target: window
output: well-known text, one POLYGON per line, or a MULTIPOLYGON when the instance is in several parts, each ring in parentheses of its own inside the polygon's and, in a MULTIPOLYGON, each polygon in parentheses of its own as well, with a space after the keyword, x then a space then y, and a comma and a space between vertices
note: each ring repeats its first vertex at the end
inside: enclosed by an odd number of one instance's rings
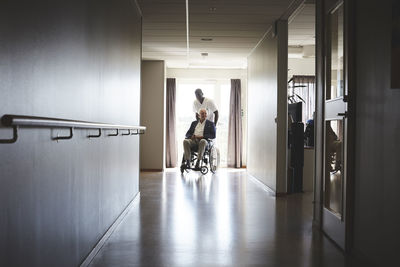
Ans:
POLYGON ((227 163, 227 153, 229 114, 230 90, 230 80, 177 80, 176 97, 176 133, 178 152, 178 162, 180 163, 183 156, 183 147, 182 142, 188 129, 189 129, 191 122, 195 120, 195 115, 193 111, 193 101, 195 100, 195 96, 194 92, 197 88, 201 88, 205 97, 212 99, 218 107, 219 117, 217 128, 216 145, 220 149, 221 162, 221 167, 226 167, 227 163))
POLYGON ((308 119, 313 119, 313 115, 315 110, 315 76, 303 76, 295 75, 290 79, 289 90, 288 88, 289 103, 303 102, 302 107, 302 121, 305 126, 308 119))

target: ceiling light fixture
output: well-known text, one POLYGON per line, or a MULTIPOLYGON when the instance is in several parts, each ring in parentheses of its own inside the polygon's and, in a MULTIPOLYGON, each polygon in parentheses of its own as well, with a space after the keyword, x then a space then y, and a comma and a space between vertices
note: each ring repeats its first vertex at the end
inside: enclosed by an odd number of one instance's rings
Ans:
POLYGON ((209 10, 211 12, 216 12, 217 8, 215 7, 210 7, 209 10))
POLYGON ((201 55, 202 59, 199 61, 202 63, 206 63, 207 61, 208 53, 206 52, 202 52, 201 55))

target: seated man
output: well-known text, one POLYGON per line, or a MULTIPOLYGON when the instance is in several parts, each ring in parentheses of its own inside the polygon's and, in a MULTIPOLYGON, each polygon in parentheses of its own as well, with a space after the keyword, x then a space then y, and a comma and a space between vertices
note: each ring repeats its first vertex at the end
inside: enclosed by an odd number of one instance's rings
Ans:
POLYGON ((186 166, 189 166, 190 162, 191 154, 191 149, 198 146, 198 157, 195 168, 199 170, 200 161, 203 157, 204 152, 208 144, 207 139, 215 139, 216 131, 214 123, 207 119, 207 111, 204 109, 200 109, 199 113, 200 117, 198 121, 193 121, 189 129, 186 134, 186 138, 183 143, 184 149, 184 158, 186 166))

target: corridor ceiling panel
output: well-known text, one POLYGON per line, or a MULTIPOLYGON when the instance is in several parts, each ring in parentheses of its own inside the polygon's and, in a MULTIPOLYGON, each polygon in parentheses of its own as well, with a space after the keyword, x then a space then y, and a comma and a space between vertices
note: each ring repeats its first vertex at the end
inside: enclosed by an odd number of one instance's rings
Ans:
POLYGON ((290 19, 288 29, 289 35, 289 46, 300 46, 315 45, 315 4, 304 4, 298 11, 295 17, 291 21, 290 19))
POLYGON ((165 60, 168 67, 173 68, 247 68, 247 57, 273 22, 283 15, 293 0, 188 0, 189 18, 188 22, 189 28, 189 50, 187 50, 186 9, 186 0, 138 0, 143 16, 143 59, 152 60, 165 60), (208 56, 202 56, 201 53, 208 53, 208 56))

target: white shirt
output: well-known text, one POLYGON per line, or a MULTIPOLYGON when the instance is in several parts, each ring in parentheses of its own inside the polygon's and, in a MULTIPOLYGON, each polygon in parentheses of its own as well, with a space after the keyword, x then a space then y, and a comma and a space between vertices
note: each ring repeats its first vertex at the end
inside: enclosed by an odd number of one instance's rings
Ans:
POLYGON ((205 119, 202 124, 200 121, 201 120, 199 120, 195 128, 194 133, 195 136, 205 136, 203 135, 204 133, 204 129, 206 121, 205 119))
POLYGON ((206 98, 204 98, 203 103, 201 103, 196 99, 193 104, 193 111, 198 114, 200 109, 205 109, 207 112, 207 119, 211 121, 212 122, 214 122, 214 112, 218 110, 218 109, 213 100, 206 98))

